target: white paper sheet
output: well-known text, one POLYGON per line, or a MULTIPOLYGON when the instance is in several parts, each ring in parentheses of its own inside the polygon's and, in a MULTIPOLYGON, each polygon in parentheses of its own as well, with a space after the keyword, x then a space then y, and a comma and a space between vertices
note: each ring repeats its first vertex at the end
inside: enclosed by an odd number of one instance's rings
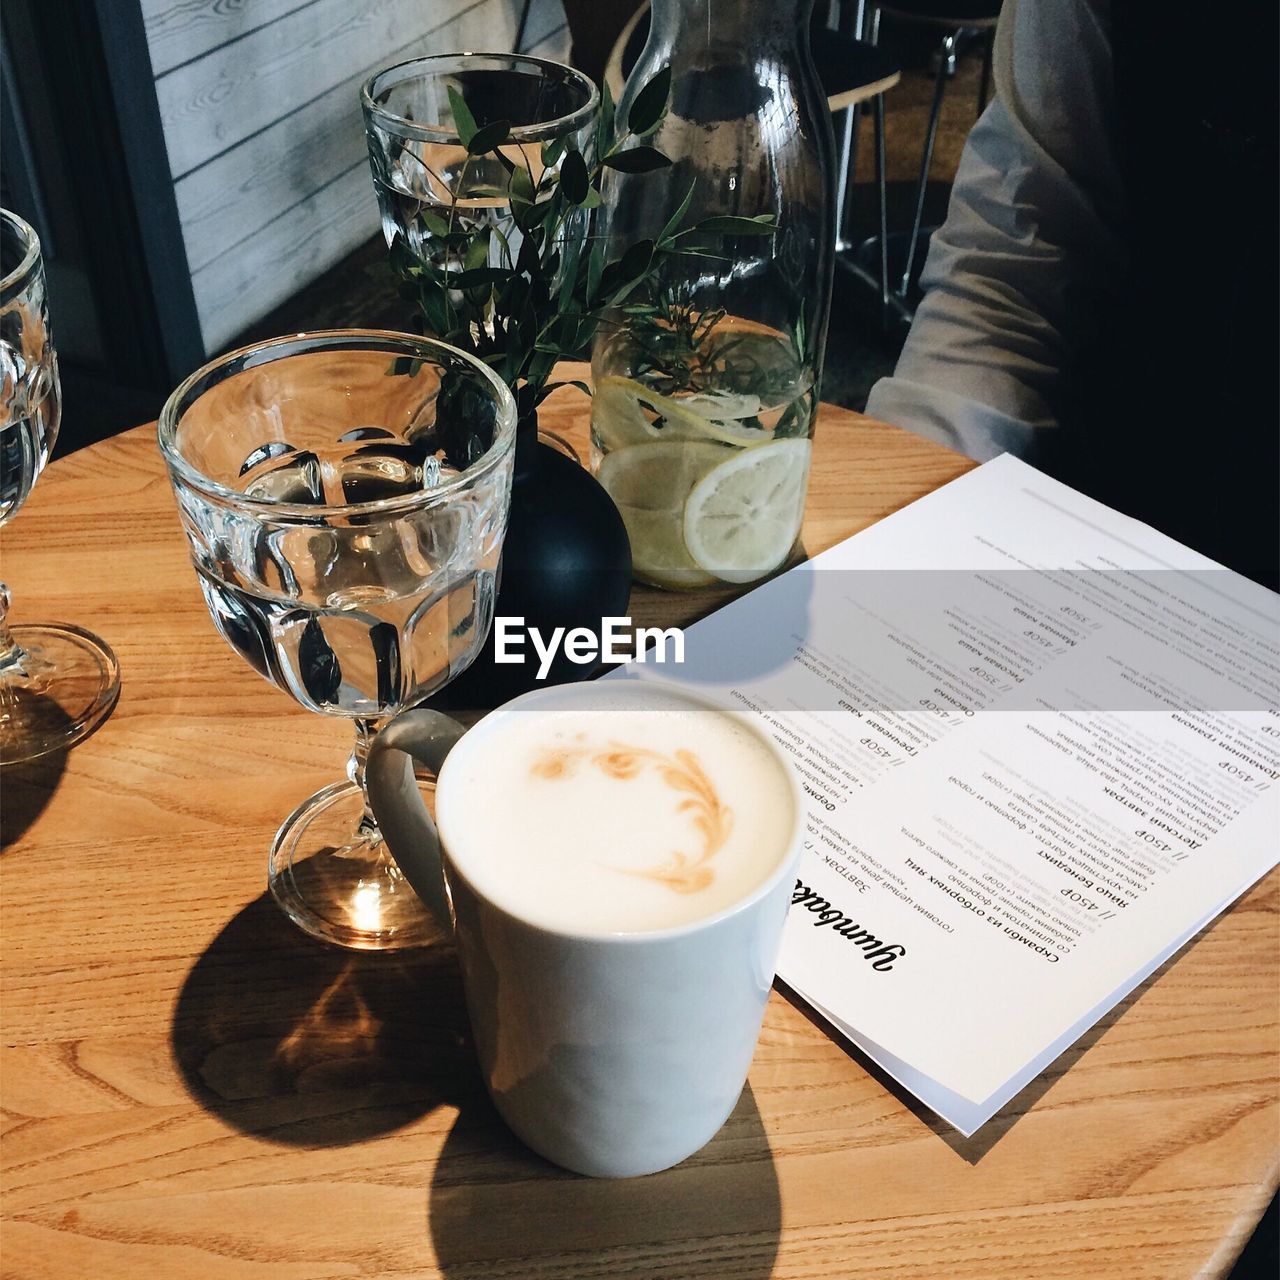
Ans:
POLYGON ((760 715, 795 759, 810 800, 807 847, 784 942, 779 975, 830 1022, 956 1128, 971 1134, 1092 1024, 1280 859, 1280 598, 1006 456, 966 475, 688 629, 682 667, 632 665, 624 674, 674 679, 760 715))

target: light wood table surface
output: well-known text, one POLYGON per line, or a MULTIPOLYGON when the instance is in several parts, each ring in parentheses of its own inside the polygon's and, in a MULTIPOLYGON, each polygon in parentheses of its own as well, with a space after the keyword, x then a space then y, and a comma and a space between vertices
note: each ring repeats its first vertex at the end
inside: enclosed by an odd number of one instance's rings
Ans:
MULTIPOLYGON (((73 620, 107 637, 121 660, 123 694, 109 723, 64 759, 0 774, 6 847, 0 869, 3 1024, 0 1273, 17 1278, 248 1280, 445 1277, 451 1280, 890 1278, 1180 1277, 1224 1274, 1277 1185, 1278 877, 1273 873, 970 1140, 961 1140, 775 992, 744 1098, 719 1137, 680 1168, 642 1180, 603 1183, 560 1172, 523 1149, 496 1117, 475 1070, 452 950, 363 957, 325 948, 300 935, 265 896, 266 852, 277 824, 305 794, 338 777, 350 742, 347 726, 305 712, 260 679, 216 636, 201 599, 151 430, 144 427, 53 464, 3 539, 3 570, 14 591, 13 618, 73 620)), ((815 552, 961 473, 970 465, 956 455, 855 414, 824 408, 819 425, 805 543, 815 552)), ((543 422, 583 442, 582 404, 568 392, 543 422)), ((652 592, 637 592, 633 612, 656 616, 652 592)))

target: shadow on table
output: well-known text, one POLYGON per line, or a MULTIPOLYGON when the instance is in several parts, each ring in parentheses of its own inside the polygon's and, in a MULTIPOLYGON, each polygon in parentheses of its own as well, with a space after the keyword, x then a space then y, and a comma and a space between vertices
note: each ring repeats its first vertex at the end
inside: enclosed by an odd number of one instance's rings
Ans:
POLYGON ((0 771, 0 852, 6 851, 19 840, 50 803, 57 789, 66 766, 67 753, 64 749, 32 761, 6 765, 0 771))
POLYGON ((452 1102, 476 1074, 455 954, 450 943, 405 953, 354 953, 318 944, 294 927, 265 892, 230 921, 190 969, 179 995, 171 1023, 171 1051, 191 1093, 206 1108, 245 1133, 288 1146, 325 1147, 358 1142, 402 1127, 443 1103, 452 1102))
POLYGON ((1177 961, 1217 927, 1220 917, 1161 965, 1126 997, 1105 1014, 971 1137, 966 1138, 939 1117, 859 1049, 832 1033, 830 1027, 797 995, 781 985, 778 990, 802 1015, 836 1042, 872 1077, 970 1165, 976 1165, 1088 1051, 1177 961))
POLYGON ((701 1280, 763 1280, 772 1275, 781 1231, 780 1199, 774 1159, 749 1085, 726 1125, 707 1147, 674 1169, 641 1178, 617 1180, 592 1179, 563 1171, 530 1152, 508 1131, 482 1089, 465 1103, 438 1159, 426 1213, 438 1265, 445 1280, 473 1280, 492 1275, 646 1274, 670 1280, 696 1276, 701 1280))
MULTIPOLYGON (((722 587, 687 593, 648 590, 633 599, 633 613, 637 624, 671 626, 678 619, 686 627, 696 618, 708 618, 699 643, 674 675, 684 684, 696 689, 700 684, 729 685, 759 680, 788 668, 796 661, 797 636, 810 634, 814 627, 812 615, 815 580, 813 572, 787 572, 783 568, 766 578, 728 592, 722 587), (740 613, 715 620, 715 615, 768 584, 768 618, 785 620, 786 626, 762 627, 758 615, 749 620, 740 613), (744 630, 750 641, 744 643, 744 630)), ((787 562, 786 569, 797 567, 807 558, 802 556, 787 562)))

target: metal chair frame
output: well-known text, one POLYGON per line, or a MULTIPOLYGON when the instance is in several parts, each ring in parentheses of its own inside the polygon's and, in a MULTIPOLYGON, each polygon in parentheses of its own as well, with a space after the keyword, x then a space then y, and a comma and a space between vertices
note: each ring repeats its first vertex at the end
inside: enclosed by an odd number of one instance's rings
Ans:
MULTIPOLYGON (((888 308, 892 305, 908 322, 914 313, 907 300, 921 235, 927 188, 946 83, 953 65, 961 32, 969 28, 984 31, 984 57, 978 97, 978 115, 984 110, 990 87, 994 29, 997 19, 989 15, 965 18, 945 17, 898 9, 894 5, 873 3, 867 37, 872 45, 878 45, 881 15, 887 13, 899 20, 944 28, 944 34, 938 54, 932 103, 921 158, 912 221, 903 273, 895 289, 889 291, 884 282, 887 278, 886 193, 883 175, 882 106, 877 121, 878 140, 877 180, 880 185, 881 225, 880 253, 882 277, 881 283, 882 321, 887 323, 888 308)), ((866 24, 865 0, 858 0, 856 23, 866 24)), ((838 244, 839 249, 851 248, 849 244, 838 244)), ((861 24, 854 31, 861 33, 861 24)))
MULTIPOLYGON (((870 86, 872 90, 843 109, 841 153, 837 193, 836 255, 855 248, 848 236, 849 203, 856 164, 858 127, 863 103, 869 98, 873 109, 876 183, 878 199, 879 253, 879 287, 882 325, 886 323, 890 297, 888 270, 887 192, 885 154, 884 93, 892 85, 870 86)), ((840 29, 840 24, 846 24, 852 36, 876 46, 878 39, 880 10, 874 7, 867 30, 867 0, 858 0, 851 11, 844 3, 832 4, 827 22, 831 29, 840 29)))

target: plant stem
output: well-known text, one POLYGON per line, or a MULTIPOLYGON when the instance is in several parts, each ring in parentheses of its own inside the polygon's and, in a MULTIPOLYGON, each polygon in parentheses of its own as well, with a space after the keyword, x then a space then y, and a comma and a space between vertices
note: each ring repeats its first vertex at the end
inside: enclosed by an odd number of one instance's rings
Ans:
MULTIPOLYGON (((465 158, 454 185, 447 188, 450 194, 450 207, 447 234, 451 237, 454 233, 459 195, 459 189, 464 187, 472 157, 469 152, 465 158)), ((446 283, 443 292, 444 303, 449 321, 451 331, 456 325, 450 290, 446 283)))

